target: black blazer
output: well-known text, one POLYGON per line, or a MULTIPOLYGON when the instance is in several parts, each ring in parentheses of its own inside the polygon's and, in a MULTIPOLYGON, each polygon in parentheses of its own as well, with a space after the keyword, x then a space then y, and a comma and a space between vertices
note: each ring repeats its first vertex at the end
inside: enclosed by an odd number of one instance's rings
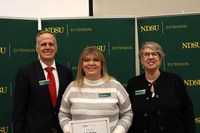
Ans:
POLYGON ((48 89, 48 85, 40 85, 38 81, 45 80, 45 76, 41 65, 39 61, 37 61, 30 64, 23 66, 18 70, 15 81, 14 101, 13 114, 13 132, 16 133, 49 133, 54 132, 55 128, 57 131, 57 133, 62 133, 62 131, 59 124, 58 118, 58 114, 61 101, 62 97, 62 95, 64 92, 69 83, 73 80, 73 78, 71 70, 63 65, 56 63, 57 70, 59 79, 59 89, 57 101, 56 109, 54 109, 51 101, 51 97, 48 89))

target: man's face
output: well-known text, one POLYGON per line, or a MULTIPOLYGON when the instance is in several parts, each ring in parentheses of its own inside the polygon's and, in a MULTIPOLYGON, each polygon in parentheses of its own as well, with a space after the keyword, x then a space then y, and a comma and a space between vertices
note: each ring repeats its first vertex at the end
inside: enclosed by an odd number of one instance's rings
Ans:
POLYGON ((46 62, 53 61, 58 48, 57 47, 56 41, 54 36, 48 33, 44 33, 40 35, 38 39, 38 45, 36 45, 36 50, 40 57, 40 59, 41 61, 46 62))

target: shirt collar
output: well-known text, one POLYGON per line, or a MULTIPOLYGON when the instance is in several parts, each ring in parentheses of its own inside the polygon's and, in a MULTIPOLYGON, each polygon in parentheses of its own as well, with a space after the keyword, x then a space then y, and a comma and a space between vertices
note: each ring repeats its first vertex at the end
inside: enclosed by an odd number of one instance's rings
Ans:
MULTIPOLYGON (((40 60, 39 60, 41 64, 43 69, 44 69, 49 66, 47 66, 47 65, 40 60)), ((55 60, 54 60, 52 65, 49 67, 53 67, 51 68, 56 69, 55 60)))

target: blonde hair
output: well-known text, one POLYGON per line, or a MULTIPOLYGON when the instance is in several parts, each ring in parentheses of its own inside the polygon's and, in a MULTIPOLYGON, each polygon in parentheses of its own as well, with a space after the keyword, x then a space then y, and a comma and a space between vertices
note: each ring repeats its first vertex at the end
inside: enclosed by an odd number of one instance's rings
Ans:
POLYGON ((82 68, 83 59, 88 55, 92 55, 94 56, 101 61, 102 68, 101 71, 101 75, 103 79, 103 80, 108 81, 115 78, 111 77, 111 75, 110 77, 107 71, 107 68, 105 58, 102 52, 103 51, 100 51, 97 47, 93 46, 89 46, 85 48, 82 52, 79 59, 78 68, 77 75, 75 81, 76 85, 80 88, 83 86, 83 82, 85 74, 82 68))

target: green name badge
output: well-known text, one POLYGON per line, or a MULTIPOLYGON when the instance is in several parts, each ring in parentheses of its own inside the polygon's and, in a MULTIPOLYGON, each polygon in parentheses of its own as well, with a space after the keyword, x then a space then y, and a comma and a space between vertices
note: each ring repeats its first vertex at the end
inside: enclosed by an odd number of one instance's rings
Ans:
POLYGON ((135 91, 135 95, 142 95, 146 94, 146 90, 144 89, 139 90, 135 91))
POLYGON ((43 80, 39 81, 39 86, 49 85, 50 84, 50 80, 43 80))
POLYGON ((111 93, 101 93, 100 92, 99 97, 110 97, 111 95, 111 93))

